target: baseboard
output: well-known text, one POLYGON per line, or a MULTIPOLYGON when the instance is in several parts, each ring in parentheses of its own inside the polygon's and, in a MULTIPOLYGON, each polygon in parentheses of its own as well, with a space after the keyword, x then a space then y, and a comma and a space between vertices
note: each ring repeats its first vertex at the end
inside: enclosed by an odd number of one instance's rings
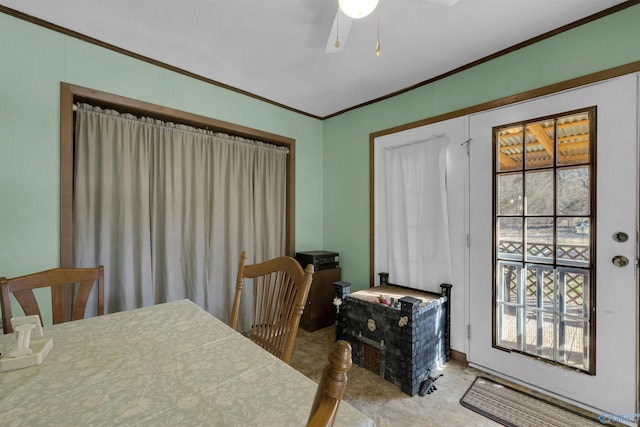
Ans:
POLYGON ((462 364, 468 367, 468 363, 466 353, 461 352, 453 349, 451 349, 451 360, 455 361, 462 364))

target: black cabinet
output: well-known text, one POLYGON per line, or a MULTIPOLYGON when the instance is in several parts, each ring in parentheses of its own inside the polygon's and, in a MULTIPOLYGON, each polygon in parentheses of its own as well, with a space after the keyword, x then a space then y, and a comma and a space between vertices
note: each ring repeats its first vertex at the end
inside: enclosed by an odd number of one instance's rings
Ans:
POLYGON ((336 307, 332 304, 335 296, 335 290, 333 283, 341 280, 341 267, 326 269, 314 272, 312 283, 307 302, 300 321, 300 327, 308 331, 313 331, 335 324, 336 307))

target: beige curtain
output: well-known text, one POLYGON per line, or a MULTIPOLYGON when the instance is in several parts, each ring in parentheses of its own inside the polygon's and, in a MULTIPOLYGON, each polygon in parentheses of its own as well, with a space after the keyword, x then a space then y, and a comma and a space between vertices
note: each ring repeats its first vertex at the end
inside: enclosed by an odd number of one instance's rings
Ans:
MULTIPOLYGON (((252 263, 283 255, 285 251, 285 189, 287 149, 273 145, 147 118, 142 118, 81 104, 76 112, 73 217, 74 241, 74 262, 77 267, 105 265, 106 312, 120 311, 179 299, 188 298, 224 321, 229 320, 239 257, 242 250, 248 251, 252 263)), ((249 313, 250 291, 243 294, 243 313, 249 313)), ((248 315, 239 325, 246 327, 248 315)))

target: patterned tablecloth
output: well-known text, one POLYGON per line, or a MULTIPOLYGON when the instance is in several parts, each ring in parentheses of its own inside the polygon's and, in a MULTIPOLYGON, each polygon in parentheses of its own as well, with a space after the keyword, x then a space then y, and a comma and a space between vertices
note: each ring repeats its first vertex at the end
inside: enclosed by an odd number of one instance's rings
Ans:
MULTIPOLYGON (((318 385, 250 341, 188 300, 184 300, 125 312, 116 313, 44 328, 44 336, 53 339, 53 348, 42 365, 0 373, 0 425, 46 426, 134 425, 173 426, 304 426, 318 385)), ((373 421, 343 401, 335 424, 346 426, 374 426, 373 421)), ((0 335, 0 352, 6 355, 17 344, 13 335, 0 335)))

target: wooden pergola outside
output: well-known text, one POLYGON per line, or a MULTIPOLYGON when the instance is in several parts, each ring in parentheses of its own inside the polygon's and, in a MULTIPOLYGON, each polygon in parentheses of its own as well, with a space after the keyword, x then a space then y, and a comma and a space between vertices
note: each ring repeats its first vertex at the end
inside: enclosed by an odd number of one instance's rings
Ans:
POLYGON ((584 164, 589 162, 589 154, 590 120, 587 113, 570 115, 553 120, 542 120, 534 123, 520 124, 505 128, 499 131, 497 144, 499 171, 521 170, 523 161, 526 161, 526 169, 552 167, 556 156, 555 141, 557 132, 557 147, 558 165, 584 164))

